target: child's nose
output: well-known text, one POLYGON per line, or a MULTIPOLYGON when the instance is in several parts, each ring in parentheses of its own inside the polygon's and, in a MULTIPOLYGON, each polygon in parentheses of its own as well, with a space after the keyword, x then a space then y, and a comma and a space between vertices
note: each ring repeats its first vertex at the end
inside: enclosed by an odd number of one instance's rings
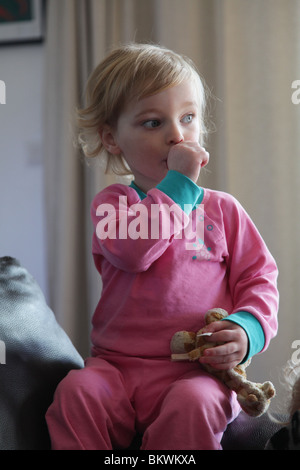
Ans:
POLYGON ((167 143, 170 145, 174 145, 184 140, 184 139, 181 128, 178 125, 174 124, 170 124, 170 125, 167 132, 167 143))

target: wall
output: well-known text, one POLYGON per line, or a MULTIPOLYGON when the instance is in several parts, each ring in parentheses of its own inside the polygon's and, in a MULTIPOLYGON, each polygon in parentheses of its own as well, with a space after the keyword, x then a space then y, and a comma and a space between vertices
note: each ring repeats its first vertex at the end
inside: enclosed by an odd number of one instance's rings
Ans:
POLYGON ((43 178, 43 138, 42 134, 43 102, 44 44, 24 44, 21 45, 0 46, 0 80, 4 81, 6 100, 5 104, 0 104, 0 256, 10 255, 17 258, 36 279, 43 291, 47 296, 45 243, 44 238, 44 210, 43 203, 44 199, 43 178))

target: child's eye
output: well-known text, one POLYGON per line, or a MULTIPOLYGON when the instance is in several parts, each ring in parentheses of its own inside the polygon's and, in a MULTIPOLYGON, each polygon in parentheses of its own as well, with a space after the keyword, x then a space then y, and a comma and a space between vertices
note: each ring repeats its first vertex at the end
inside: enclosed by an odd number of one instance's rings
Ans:
POLYGON ((192 121, 194 117, 194 114, 190 113, 192 114, 188 114, 182 118, 182 122, 187 123, 193 122, 192 121))
POLYGON ((149 129, 153 129, 154 128, 159 127, 160 123, 160 121, 156 119, 150 119, 152 120, 148 120, 144 122, 143 121, 143 126, 149 129))

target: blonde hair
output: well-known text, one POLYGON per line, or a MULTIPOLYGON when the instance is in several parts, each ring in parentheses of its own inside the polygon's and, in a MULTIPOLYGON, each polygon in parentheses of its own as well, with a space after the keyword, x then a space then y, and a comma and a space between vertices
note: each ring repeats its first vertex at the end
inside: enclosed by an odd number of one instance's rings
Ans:
POLYGON ((86 92, 86 106, 82 109, 77 110, 78 124, 78 141, 87 159, 98 157, 105 163, 105 173, 112 172, 119 175, 129 175, 131 172, 122 156, 110 154, 104 147, 100 137, 99 130, 105 125, 115 126, 120 115, 126 104, 133 100, 137 100, 160 92, 168 88, 179 84, 188 79, 194 80, 199 94, 200 118, 200 124, 201 134, 198 139, 202 142, 207 132, 205 124, 206 90, 194 64, 190 59, 158 45, 132 43, 115 48, 93 71, 87 83, 86 92))
POLYGON ((294 362, 290 359, 281 370, 279 376, 280 382, 283 387, 283 402, 278 407, 279 414, 285 419, 278 419, 272 412, 268 411, 268 414, 271 420, 277 423, 284 425, 288 425, 290 422, 294 413, 300 409, 300 364, 294 362))

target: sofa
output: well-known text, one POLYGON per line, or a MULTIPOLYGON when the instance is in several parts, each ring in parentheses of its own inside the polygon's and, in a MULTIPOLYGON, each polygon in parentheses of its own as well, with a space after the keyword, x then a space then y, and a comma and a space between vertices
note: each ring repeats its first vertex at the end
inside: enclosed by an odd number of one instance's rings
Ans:
MULTIPOLYGON (((48 306, 38 284, 28 271, 14 257, 7 256, 0 258, 0 450, 50 450, 51 446, 45 418, 46 411, 52 400, 57 385, 70 370, 83 367, 84 362, 67 335, 57 322, 54 314, 48 306)), ((255 450, 264 449, 267 440, 280 428, 279 424, 271 421, 267 413, 259 418, 252 418, 241 412, 238 418, 230 424, 224 434, 222 445, 224 450, 255 450)), ((132 444, 131 449, 139 449, 139 437, 132 444)))

